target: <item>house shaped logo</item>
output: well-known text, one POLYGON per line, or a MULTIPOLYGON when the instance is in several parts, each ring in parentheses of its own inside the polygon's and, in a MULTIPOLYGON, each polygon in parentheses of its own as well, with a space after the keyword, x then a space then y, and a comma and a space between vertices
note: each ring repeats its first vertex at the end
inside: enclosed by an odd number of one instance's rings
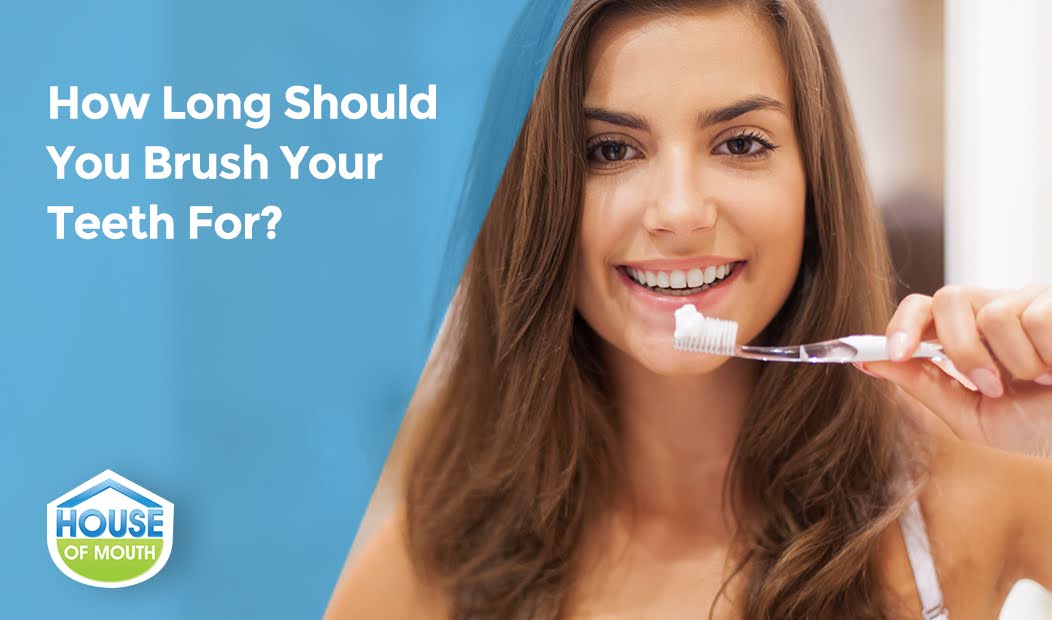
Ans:
POLYGON ((163 568, 171 554, 174 525, 174 504, 110 470, 106 470, 47 504, 47 543, 52 560, 61 571, 75 581, 95 587, 116 588, 133 585, 151 578, 163 568))

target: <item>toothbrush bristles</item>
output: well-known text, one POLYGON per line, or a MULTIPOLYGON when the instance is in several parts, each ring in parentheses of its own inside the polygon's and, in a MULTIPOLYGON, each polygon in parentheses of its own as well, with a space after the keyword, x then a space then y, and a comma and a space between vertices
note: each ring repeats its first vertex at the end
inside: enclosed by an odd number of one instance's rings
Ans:
POLYGON ((693 325, 689 335, 675 338, 674 343, 674 348, 679 350, 716 355, 731 356, 736 353, 736 337, 738 326, 737 322, 724 320, 709 317, 705 317, 697 324, 693 325))

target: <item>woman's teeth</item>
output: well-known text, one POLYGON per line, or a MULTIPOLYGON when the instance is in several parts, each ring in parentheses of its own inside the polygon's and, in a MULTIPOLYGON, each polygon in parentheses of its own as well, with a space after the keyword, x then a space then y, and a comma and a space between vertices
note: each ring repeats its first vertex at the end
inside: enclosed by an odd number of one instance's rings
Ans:
POLYGON ((623 267, 624 271, 636 282, 664 294, 679 296, 691 295, 711 287, 731 274, 737 262, 716 266, 709 266, 705 268, 693 268, 689 270, 655 271, 646 271, 631 267, 623 267))

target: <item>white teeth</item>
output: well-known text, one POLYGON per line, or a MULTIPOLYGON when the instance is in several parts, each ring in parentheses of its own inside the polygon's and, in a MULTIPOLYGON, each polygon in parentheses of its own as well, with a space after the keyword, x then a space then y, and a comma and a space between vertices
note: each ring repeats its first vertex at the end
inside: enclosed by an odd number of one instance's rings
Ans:
POLYGON ((674 290, 681 295, 695 294, 691 289, 705 290, 717 281, 730 276, 734 263, 715 266, 709 266, 705 268, 693 268, 689 270, 655 271, 646 271, 632 267, 625 267, 625 272, 639 284, 653 288, 669 289, 670 293, 674 290))
POLYGON ((690 287, 696 287, 704 284, 704 272, 699 268, 692 268, 687 274, 687 285, 690 287))

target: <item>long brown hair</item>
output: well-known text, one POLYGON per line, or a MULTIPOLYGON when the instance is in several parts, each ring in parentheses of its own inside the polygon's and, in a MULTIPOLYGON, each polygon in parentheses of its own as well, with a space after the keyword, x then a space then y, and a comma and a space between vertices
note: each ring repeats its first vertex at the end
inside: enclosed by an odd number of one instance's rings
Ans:
MULTIPOLYGON (((565 601, 583 528, 609 498, 618 474, 618 427, 594 333, 575 311, 574 269, 584 171, 584 67, 589 38, 601 19, 617 11, 669 11, 730 3, 640 0, 577 0, 572 4, 466 266, 451 316, 440 386, 415 434, 406 481, 407 532, 411 558, 420 575, 447 592, 454 618, 556 618, 565 601)), ((842 365, 767 365, 762 369, 733 453, 724 492, 736 514, 743 552, 735 574, 744 571, 742 613, 749 619, 884 618, 891 614, 874 565, 878 540, 905 503, 893 483, 901 474, 887 388, 842 365)), ((882 333, 892 310, 890 268, 883 233, 868 190, 847 97, 828 32, 812 0, 750 0, 744 3, 774 25, 793 93, 795 117, 808 183, 803 259, 793 292, 757 341, 801 343, 856 333, 882 333)))

